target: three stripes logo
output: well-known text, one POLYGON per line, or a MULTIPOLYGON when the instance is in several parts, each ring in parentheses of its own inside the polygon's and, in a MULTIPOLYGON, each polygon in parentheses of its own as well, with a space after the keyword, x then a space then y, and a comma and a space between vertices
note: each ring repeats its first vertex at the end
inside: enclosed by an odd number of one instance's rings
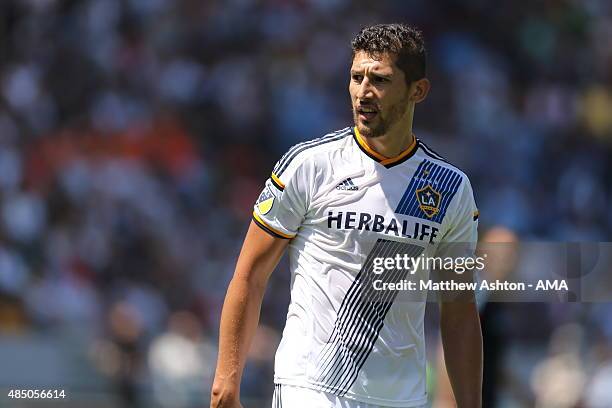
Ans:
POLYGON ((280 177, 283 173, 290 165, 295 158, 301 153, 307 150, 332 142, 340 140, 350 135, 351 135, 351 128, 347 126, 347 128, 328 134, 322 137, 294 145, 277 163, 272 172, 277 176, 280 177))
POLYGON ((341 182, 336 186, 336 190, 355 191, 359 190, 358 189, 358 188, 354 183, 350 177, 341 182))

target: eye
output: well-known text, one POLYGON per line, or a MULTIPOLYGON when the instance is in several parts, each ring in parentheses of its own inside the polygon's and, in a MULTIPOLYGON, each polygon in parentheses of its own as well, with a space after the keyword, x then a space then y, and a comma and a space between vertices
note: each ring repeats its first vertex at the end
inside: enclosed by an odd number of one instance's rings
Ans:
POLYGON ((363 79, 363 75, 357 74, 352 74, 352 80, 358 83, 360 83, 363 79))
POLYGON ((377 76, 375 77, 374 78, 374 82, 379 83, 384 83, 389 82, 389 79, 377 76))

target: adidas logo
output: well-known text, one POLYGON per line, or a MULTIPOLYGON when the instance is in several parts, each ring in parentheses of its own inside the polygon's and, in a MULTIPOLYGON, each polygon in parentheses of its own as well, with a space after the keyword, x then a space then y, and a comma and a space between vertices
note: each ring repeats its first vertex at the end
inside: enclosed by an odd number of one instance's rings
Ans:
POLYGON ((343 190, 354 191, 358 190, 358 188, 353 182, 351 178, 349 177, 340 183, 336 186, 336 190, 343 190))

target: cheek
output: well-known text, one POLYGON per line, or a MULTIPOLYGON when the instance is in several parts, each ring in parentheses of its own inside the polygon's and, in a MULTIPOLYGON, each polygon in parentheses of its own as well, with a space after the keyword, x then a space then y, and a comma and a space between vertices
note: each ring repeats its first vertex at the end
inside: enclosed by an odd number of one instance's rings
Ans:
POLYGON ((382 105, 387 109, 396 107, 396 106, 404 104, 405 99, 403 97, 402 93, 398 92, 390 91, 392 92, 388 92, 384 93, 384 97, 381 98, 382 105))

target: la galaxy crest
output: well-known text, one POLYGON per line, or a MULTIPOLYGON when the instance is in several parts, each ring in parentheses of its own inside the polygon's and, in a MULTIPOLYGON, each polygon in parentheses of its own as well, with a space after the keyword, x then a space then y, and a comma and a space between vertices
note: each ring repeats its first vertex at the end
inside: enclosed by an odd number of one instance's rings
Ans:
POLYGON ((427 217, 431 218, 435 216, 440 211, 440 207, 441 199, 442 195, 438 192, 429 184, 424 187, 416 190, 416 196, 419 207, 426 215, 427 217))
POLYGON ((267 214, 271 209, 273 205, 275 197, 267 186, 262 192, 257 200, 256 204, 258 209, 262 215, 267 214))

